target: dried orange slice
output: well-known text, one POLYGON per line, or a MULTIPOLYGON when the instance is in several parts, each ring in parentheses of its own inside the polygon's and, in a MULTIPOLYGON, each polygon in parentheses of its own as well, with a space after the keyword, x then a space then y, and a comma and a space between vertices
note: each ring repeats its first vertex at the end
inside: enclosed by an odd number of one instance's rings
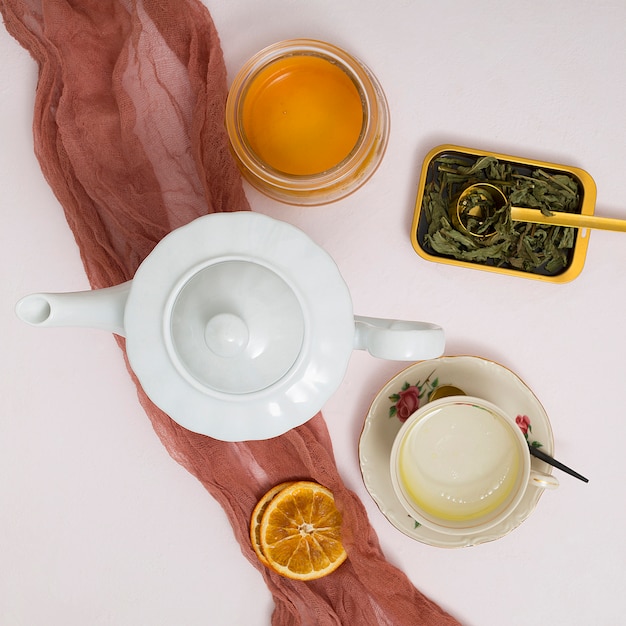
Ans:
POLYGON ((346 560, 347 554, 341 542, 341 514, 336 507, 333 495, 328 489, 314 482, 306 481, 298 481, 279 490, 268 502, 261 518, 259 537, 262 552, 270 567, 282 575, 299 580, 311 580, 325 576, 334 571, 346 560))
POLYGON ((250 525, 250 535, 252 546, 259 560, 267 566, 270 566, 269 562, 265 557, 261 548, 260 535, 261 520, 266 509, 271 500, 284 488, 293 484, 293 480, 276 485, 272 488, 259 500, 252 513, 250 525))

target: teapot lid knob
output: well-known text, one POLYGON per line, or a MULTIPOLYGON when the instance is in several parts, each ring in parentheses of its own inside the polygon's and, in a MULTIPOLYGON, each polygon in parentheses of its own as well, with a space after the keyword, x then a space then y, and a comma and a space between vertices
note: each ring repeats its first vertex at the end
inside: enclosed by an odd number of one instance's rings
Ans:
POLYGON ((220 357, 229 358, 237 356, 246 348, 249 340, 249 331, 245 322, 237 315, 230 313, 221 313, 212 317, 208 322, 206 326, 204 336, 207 347, 215 354, 220 357))

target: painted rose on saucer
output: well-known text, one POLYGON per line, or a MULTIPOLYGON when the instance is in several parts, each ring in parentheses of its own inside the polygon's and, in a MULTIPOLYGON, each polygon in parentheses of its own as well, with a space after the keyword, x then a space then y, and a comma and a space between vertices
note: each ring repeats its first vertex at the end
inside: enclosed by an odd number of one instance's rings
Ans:
POLYGON ((433 372, 423 382, 419 381, 413 385, 406 381, 400 391, 389 396, 389 400, 393 403, 389 410, 389 417, 397 417, 401 422, 405 422, 423 403, 427 402, 432 392, 439 384, 439 378, 431 379, 433 372))

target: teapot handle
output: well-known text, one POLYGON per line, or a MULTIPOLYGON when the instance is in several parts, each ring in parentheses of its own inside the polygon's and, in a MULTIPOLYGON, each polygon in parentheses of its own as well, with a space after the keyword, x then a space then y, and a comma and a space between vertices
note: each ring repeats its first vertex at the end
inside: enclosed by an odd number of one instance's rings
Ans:
POLYGON ((373 356, 389 360, 408 361, 413 361, 437 358, 443 354, 445 346, 445 337, 443 329, 437 325, 425 322, 415 322, 355 316, 355 335, 354 348, 367 351, 373 356))

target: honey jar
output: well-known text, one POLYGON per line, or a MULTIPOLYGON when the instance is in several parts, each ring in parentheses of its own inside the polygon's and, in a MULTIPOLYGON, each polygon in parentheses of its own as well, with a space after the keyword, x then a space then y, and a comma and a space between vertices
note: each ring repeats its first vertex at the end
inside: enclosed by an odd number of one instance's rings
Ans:
POLYGON ((389 112, 384 93, 376 78, 362 63, 340 48, 324 42, 306 39, 295 39, 277 43, 262 50, 246 63, 236 76, 230 88, 226 106, 226 124, 233 152, 244 176, 259 191, 279 201, 297 205, 317 205, 335 201, 348 195, 363 185, 376 170, 385 152, 389 133, 389 112))

